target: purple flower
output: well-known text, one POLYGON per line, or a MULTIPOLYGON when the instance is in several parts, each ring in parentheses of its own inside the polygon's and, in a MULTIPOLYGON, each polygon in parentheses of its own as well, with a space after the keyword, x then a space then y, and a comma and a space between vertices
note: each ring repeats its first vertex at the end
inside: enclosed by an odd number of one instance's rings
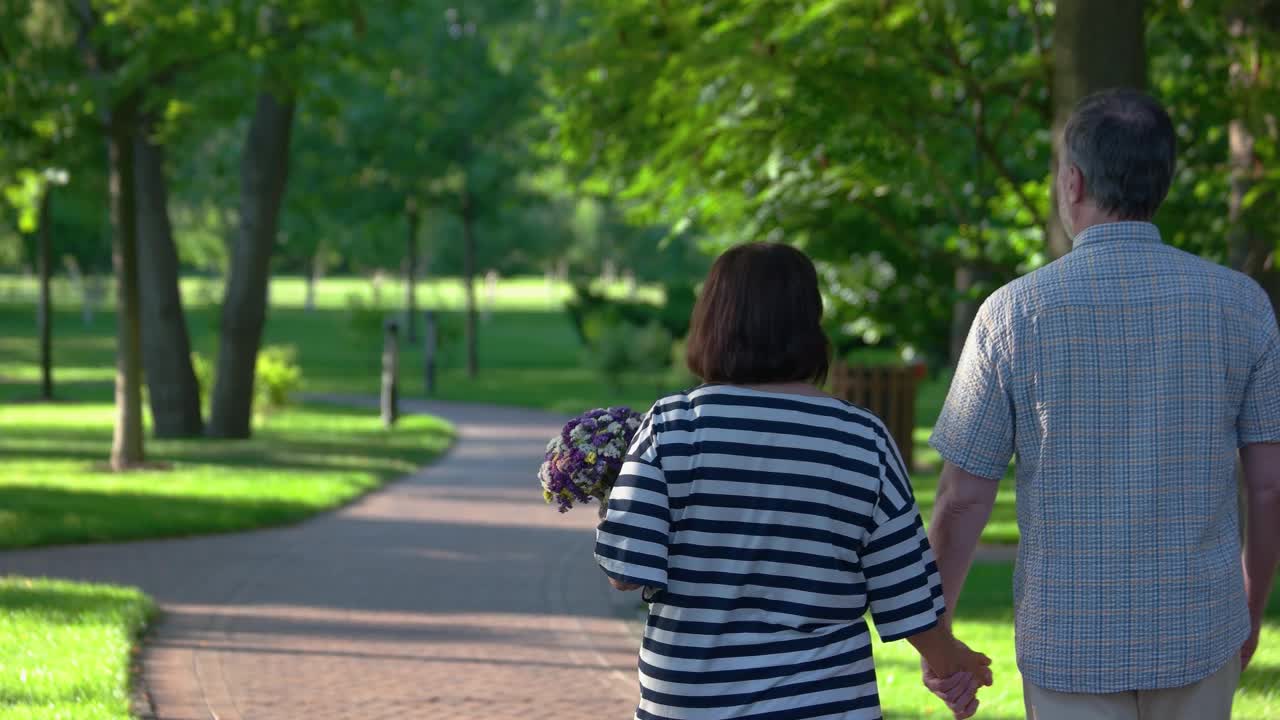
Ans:
POLYGON ((592 498, 602 499, 607 497, 624 464, 623 454, 629 446, 641 419, 639 415, 625 407, 603 409, 599 408, 584 413, 566 423, 558 437, 548 444, 539 476, 545 498, 549 503, 554 501, 560 512, 565 512, 577 502, 587 502, 592 498))

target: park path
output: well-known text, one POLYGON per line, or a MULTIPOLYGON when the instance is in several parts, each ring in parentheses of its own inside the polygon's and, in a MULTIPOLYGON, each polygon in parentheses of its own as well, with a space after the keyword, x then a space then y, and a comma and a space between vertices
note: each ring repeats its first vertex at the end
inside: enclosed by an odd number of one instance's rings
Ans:
POLYGON ((560 515, 541 501, 534 476, 546 442, 564 419, 541 412, 479 406, 410 402, 405 409, 443 416, 456 424, 459 440, 443 460, 350 506, 296 526, 233 535, 0 553, 0 574, 58 577, 138 585, 160 602, 164 614, 148 636, 143 661, 144 687, 157 720, 301 720, 510 719, 603 720, 630 717, 638 694, 635 673, 637 595, 611 591, 592 561, 594 506, 560 515))

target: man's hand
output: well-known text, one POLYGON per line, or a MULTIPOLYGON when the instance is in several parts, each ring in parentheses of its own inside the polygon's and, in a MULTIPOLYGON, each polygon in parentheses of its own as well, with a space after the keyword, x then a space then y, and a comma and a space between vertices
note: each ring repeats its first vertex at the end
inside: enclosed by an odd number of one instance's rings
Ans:
POLYGON ((1247 600, 1252 624, 1252 633, 1241 649, 1241 667, 1247 666, 1257 648, 1262 620, 1280 558, 1280 526, 1274 519, 1280 516, 1280 443, 1247 445, 1241 451, 1241 455, 1247 504, 1244 545, 1242 559, 1247 600))
POLYGON ((631 591, 636 590, 642 587, 642 585, 623 582, 608 576, 609 583, 616 589, 620 591, 631 591))
POLYGON ((1241 657, 1241 671, 1243 672, 1248 666, 1259 645, 1261 624, 1255 623, 1249 637, 1241 648, 1240 659, 1241 657))
POLYGON ((970 672, 958 672, 946 678, 940 678, 931 670, 926 662, 922 661, 923 680, 926 687, 945 702, 958 720, 966 720, 974 715, 980 704, 976 696, 980 683, 970 672))

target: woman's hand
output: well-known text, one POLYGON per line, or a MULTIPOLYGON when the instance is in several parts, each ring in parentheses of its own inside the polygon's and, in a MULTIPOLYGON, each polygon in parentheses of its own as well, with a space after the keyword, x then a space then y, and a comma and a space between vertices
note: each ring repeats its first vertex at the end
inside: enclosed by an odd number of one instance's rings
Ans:
POLYGON ((608 576, 609 583, 616 589, 620 591, 631 591, 636 590, 642 587, 642 585, 623 582, 608 576))
POLYGON ((992 685, 993 680, 988 657, 971 649, 953 636, 944 623, 907 639, 921 654, 924 673, 924 684, 944 701, 959 720, 971 717, 978 707, 976 692, 979 687, 992 685))
POLYGON ((976 696, 980 685, 979 680, 968 672, 959 672, 947 677, 940 677, 930 668, 926 662, 922 661, 923 684, 944 702, 958 720, 966 720, 974 715, 980 703, 976 696))

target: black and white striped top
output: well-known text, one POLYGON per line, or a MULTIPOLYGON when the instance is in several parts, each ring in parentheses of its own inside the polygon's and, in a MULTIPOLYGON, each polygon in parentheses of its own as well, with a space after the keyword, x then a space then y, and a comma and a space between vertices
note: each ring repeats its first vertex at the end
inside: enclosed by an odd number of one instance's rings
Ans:
POLYGON ((939 577, 898 450, 881 422, 872 414, 836 399, 764 392, 735 386, 711 385, 659 401, 638 431, 597 535, 596 558, 609 577, 647 586, 652 602, 639 660, 641 696, 637 720, 767 719, 836 718, 856 720, 881 718, 869 634, 864 616, 869 609, 882 640, 900 639, 933 627, 945 608, 939 577))

